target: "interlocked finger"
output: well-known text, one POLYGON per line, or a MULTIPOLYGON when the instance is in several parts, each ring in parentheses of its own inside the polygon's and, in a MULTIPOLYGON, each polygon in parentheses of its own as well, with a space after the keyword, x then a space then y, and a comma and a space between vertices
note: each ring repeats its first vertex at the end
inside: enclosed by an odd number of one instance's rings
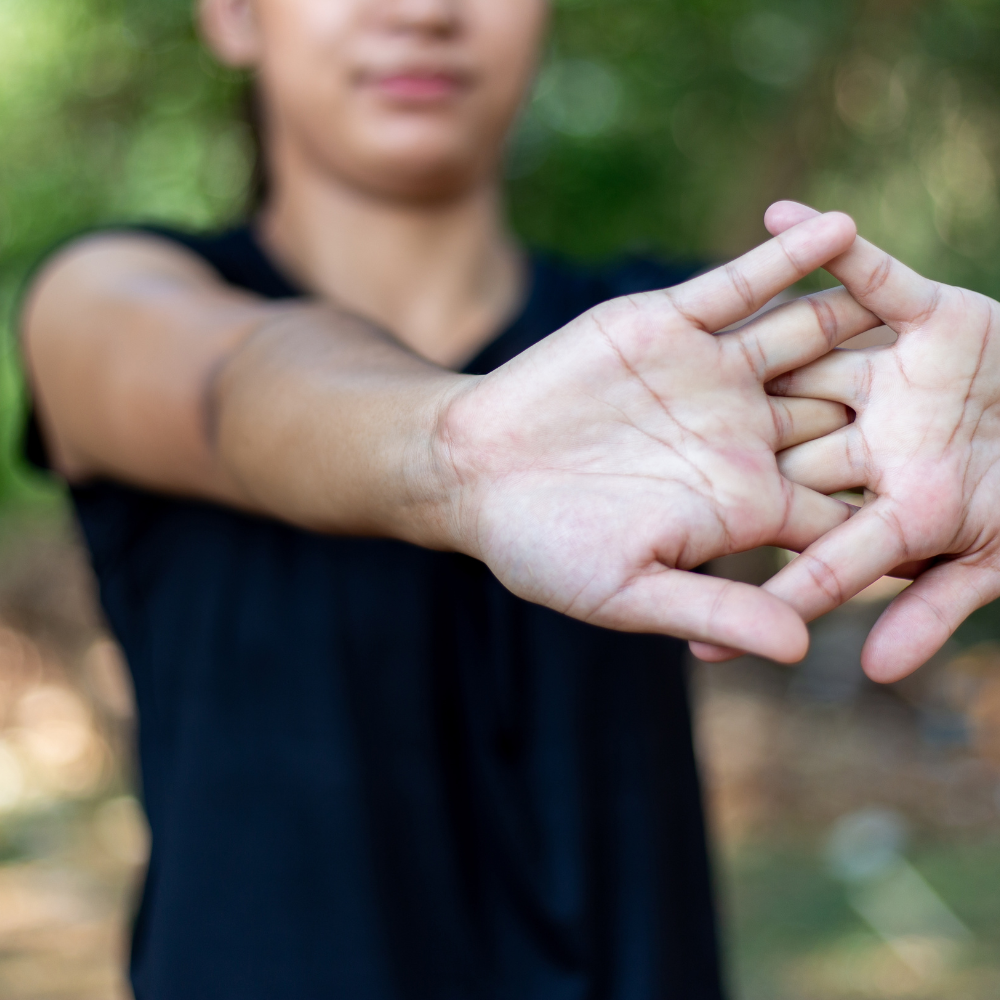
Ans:
POLYGON ((867 398, 878 353, 887 349, 878 347, 858 350, 836 350, 803 367, 780 376, 767 384, 767 391, 772 395, 782 397, 807 397, 836 401, 857 409, 867 398))
MULTIPOLYGON (((795 551, 801 551, 826 534, 841 525, 854 513, 849 505, 800 486, 793 486, 787 515, 781 528, 772 538, 768 539, 768 543, 795 551)), ((735 646, 709 642, 703 637, 697 637, 690 642, 693 655, 708 662, 719 662, 735 658, 751 650, 745 645, 735 646)))
POLYGON ((772 537, 767 539, 765 543, 796 551, 802 551, 820 538, 846 522, 855 510, 847 504, 809 489, 791 483, 790 490, 790 500, 785 518, 778 532, 772 537))
MULTIPOLYGON (((864 239, 859 237, 847 252, 825 266, 828 271, 840 280, 860 304, 880 316, 888 326, 900 333, 926 321, 937 305, 940 295, 940 285, 920 275, 864 239)), ((765 224, 772 234, 786 232, 820 216, 814 209, 792 202, 782 202, 771 206, 765 217, 765 224)))
POLYGON ((787 398, 769 397, 777 433, 774 449, 778 451, 820 438, 847 426, 850 418, 847 408, 843 404, 821 399, 791 397, 787 398))
POLYGON ((853 220, 840 213, 829 213, 806 221, 728 264, 693 279, 664 293, 673 305, 687 320, 710 332, 718 331, 755 313, 776 295, 848 249, 857 236, 853 220))
POLYGON ((823 494, 858 488, 866 485, 867 473, 861 453, 861 438, 853 424, 833 433, 785 450, 777 456, 779 470, 789 481, 823 494))
POLYGON ((855 336, 880 326, 881 321, 861 305, 843 288, 837 288, 799 299, 776 308, 723 338, 728 348, 743 350, 753 362, 757 373, 766 381, 818 358, 855 336))
POLYGON ((902 334, 915 325, 926 322, 937 305, 940 295, 940 285, 922 276, 869 242, 859 237, 848 252, 826 266, 828 271, 840 280, 862 305, 877 313, 889 327, 902 334))
POLYGON ((892 508, 888 501, 880 499, 864 507, 847 522, 819 539, 766 583, 763 588, 790 604, 808 621, 836 608, 899 565, 914 557, 907 549, 894 518, 892 508))

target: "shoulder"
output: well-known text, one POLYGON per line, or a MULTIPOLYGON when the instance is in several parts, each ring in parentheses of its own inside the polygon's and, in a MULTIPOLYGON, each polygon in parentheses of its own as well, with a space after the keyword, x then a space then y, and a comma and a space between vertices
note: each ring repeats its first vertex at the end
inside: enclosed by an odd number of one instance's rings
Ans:
POLYGON ((54 289, 57 301, 71 303, 79 296, 93 298, 116 292, 137 278, 157 276, 167 280, 207 281, 213 277, 213 272, 207 261, 158 233, 137 228, 115 228, 85 232, 63 240, 40 258, 28 276, 22 303, 22 313, 30 312, 40 297, 53 297, 48 293, 54 289))
POLYGON ((68 238, 49 250, 36 265, 27 282, 25 299, 33 299, 38 290, 54 284, 62 291, 78 288, 99 295, 135 285, 136 278, 148 289, 150 281, 187 282, 227 285, 254 292, 266 298, 286 298, 300 294, 264 255, 248 226, 243 225, 217 232, 193 232, 152 225, 132 225, 93 230, 68 238))
POLYGON ((140 227, 137 231, 171 242, 200 257, 228 284, 250 290, 266 298, 286 298, 298 296, 302 294, 265 253, 249 225, 243 224, 218 232, 200 233, 153 226, 140 227))

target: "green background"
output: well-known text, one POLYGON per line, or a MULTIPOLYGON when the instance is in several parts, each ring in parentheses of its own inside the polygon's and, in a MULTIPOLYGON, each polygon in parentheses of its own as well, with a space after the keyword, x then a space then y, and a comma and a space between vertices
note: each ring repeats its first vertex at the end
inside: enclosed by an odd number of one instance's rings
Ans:
MULTIPOLYGON (((924 273, 1000 297, 1000 72, 1000 4, 991 0, 773 0, 565 0, 556 4, 553 31, 536 91, 511 142, 507 166, 511 219, 525 241, 588 261, 626 251, 706 261, 730 259, 766 237, 761 216, 772 199, 791 197, 854 214, 862 233, 924 273)), ((242 117, 246 80, 213 64, 193 33, 189 0, 0 0, 0 536, 16 535, 26 513, 62 523, 62 491, 25 467, 17 452, 25 402, 15 351, 14 308, 25 277, 47 248, 74 233, 111 222, 150 220, 199 227, 221 225, 240 216, 246 204, 251 141, 242 117)), ((778 970, 843 939, 831 960, 839 975, 874 947, 819 862, 812 838, 759 844, 728 860, 733 971, 745 998, 810 1000, 798 986, 779 986, 778 970)), ((917 859, 976 933, 983 949, 980 978, 949 979, 951 995, 995 997, 1000 973, 994 962, 1000 926, 995 896, 1000 840, 956 835, 922 846, 917 859)), ((847 985, 823 987, 817 972, 808 990, 810 997, 940 996, 937 986, 880 992, 847 985)), ((998 635, 993 607, 979 614, 963 631, 967 642, 998 635)))
MULTIPOLYGON (((920 0, 757 2, 750 0, 566 0, 556 4, 553 35, 537 91, 512 144, 509 173, 512 219, 526 240, 587 259, 627 250, 712 260, 735 255, 764 237, 761 214, 772 199, 789 196, 854 213, 863 233, 927 274, 1000 296, 996 172, 1000 157, 1000 100, 996 88, 1000 58, 1000 7, 989 0, 920 0)), ((221 223, 241 213, 246 185, 248 136, 238 117, 245 81, 216 67, 195 38, 187 0, 0 0, 0 303, 7 331, 0 398, 4 435, 0 456, 0 504, 38 499, 13 460, 14 436, 22 403, 9 337, 12 303, 25 271, 47 247, 74 231, 113 220, 160 219, 200 226, 221 223)))

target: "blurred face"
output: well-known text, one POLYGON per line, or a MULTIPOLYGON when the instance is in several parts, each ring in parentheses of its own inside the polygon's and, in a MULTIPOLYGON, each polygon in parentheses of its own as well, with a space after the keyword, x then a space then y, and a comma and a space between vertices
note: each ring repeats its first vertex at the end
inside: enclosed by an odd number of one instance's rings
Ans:
POLYGON ((202 23, 210 43, 223 61, 256 69, 264 111, 266 146, 287 142, 313 164, 373 194, 412 199, 448 198, 470 188, 495 172, 505 136, 533 75, 547 14, 547 0, 202 0, 202 23))

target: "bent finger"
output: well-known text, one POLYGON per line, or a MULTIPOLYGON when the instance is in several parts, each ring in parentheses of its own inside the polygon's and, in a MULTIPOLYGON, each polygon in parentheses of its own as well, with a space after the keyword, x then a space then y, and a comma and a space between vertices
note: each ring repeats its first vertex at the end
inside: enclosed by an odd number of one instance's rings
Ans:
POLYGON ((753 653, 782 662, 796 662, 804 656, 808 646, 808 633, 804 623, 791 607, 773 595, 751 585, 664 567, 660 570, 637 578, 605 604, 594 620, 595 624, 626 631, 662 633, 684 639, 742 647, 753 653))
POLYGON ((813 271, 839 256, 850 247, 857 235, 853 220, 841 213, 830 213, 806 221, 733 261, 663 293, 686 320, 710 332, 718 331, 755 313, 776 295, 813 271))
POLYGON ((800 368, 782 375, 769 382, 766 387, 769 394, 780 397, 804 397, 825 399, 839 402, 857 409, 866 401, 872 377, 872 369, 876 360, 872 357, 884 348, 873 348, 858 350, 836 350, 800 368))
MULTIPOLYGON (((854 509, 845 503, 801 487, 795 486, 789 517, 782 529, 770 542, 793 551, 800 551, 816 540, 842 524, 854 513, 854 509)), ((722 662, 736 658, 750 651, 745 648, 693 640, 689 645, 693 655, 706 662, 722 662)))
POLYGON ((860 447, 861 439, 854 425, 849 425, 833 433, 781 451, 776 457, 779 469, 784 477, 792 482, 822 494, 828 494, 844 490, 855 489, 866 485, 868 477, 860 447))
POLYGON ((845 523, 856 509, 841 501, 790 482, 789 486, 790 496, 787 512, 783 523, 773 536, 762 543, 800 552, 807 548, 817 540, 845 523))
POLYGON ((850 419, 849 411, 843 404, 821 399, 791 397, 787 398, 769 397, 777 434, 773 447, 779 451, 823 437, 848 426, 850 419))
POLYGON ((773 235, 777 235, 796 225, 820 215, 819 211, 809 206, 790 200, 782 200, 772 204, 765 212, 764 220, 765 228, 773 235))
POLYGON ((1000 574, 995 570, 971 566, 957 561, 938 565, 926 571, 896 597, 879 619, 869 635, 862 652, 862 664, 868 677, 882 683, 890 683, 910 674, 937 652, 971 613, 1000 596, 1000 574))
POLYGON ((725 335, 724 341, 743 351, 752 359, 758 375, 764 382, 822 356, 845 341, 880 326, 882 321, 862 306, 842 287, 802 298, 778 307, 730 334, 725 335))
POLYGON ((877 500, 859 511, 845 523, 820 538, 763 585, 764 589, 790 604, 807 621, 833 610, 898 566, 911 558, 887 501, 877 500))
MULTIPOLYGON (((824 266, 833 275, 840 280, 859 303, 883 319, 887 325, 902 333, 910 326, 924 322, 933 311, 939 299, 940 284, 922 276, 859 236, 850 249, 824 266)), ((792 202, 780 202, 770 207, 765 215, 765 226, 775 235, 791 231, 821 216, 814 209, 792 202)))

